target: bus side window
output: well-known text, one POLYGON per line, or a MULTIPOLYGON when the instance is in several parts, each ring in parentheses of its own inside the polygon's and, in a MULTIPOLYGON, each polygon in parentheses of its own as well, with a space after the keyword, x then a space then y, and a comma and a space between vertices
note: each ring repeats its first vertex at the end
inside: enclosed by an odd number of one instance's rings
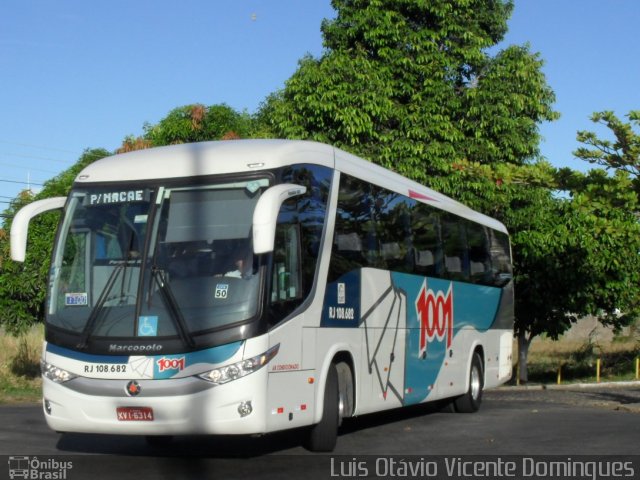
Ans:
POLYGON ((491 231, 491 244, 490 248, 491 264, 491 271, 493 279, 492 283, 496 286, 501 287, 505 286, 512 278, 512 269, 511 265, 509 239, 507 235, 496 231, 491 231))
POLYGON ((442 238, 444 250, 444 255, 445 277, 453 280, 464 281, 468 281, 469 277, 469 261, 464 224, 457 218, 449 214, 441 214, 442 234, 442 238))
POLYGON ((269 306, 268 321, 271 326, 277 324, 295 310, 311 293, 315 279, 326 214, 326 207, 333 176, 333 170, 322 166, 306 164, 299 164, 283 168, 281 182, 303 185, 308 189, 305 194, 285 201, 280 208, 276 230, 268 300, 269 306))
POLYGON ((283 203, 280 210, 276 227, 270 284, 268 321, 270 325, 276 325, 296 309, 301 303, 304 297, 301 264, 301 233, 298 212, 298 199, 292 198, 283 203))
POLYGON ((298 225, 294 224, 279 224, 276 229, 276 234, 272 277, 271 300, 272 303, 296 301, 300 299, 302 295, 300 260, 300 230, 298 225))
POLYGON ((486 284, 492 285, 491 274, 491 262, 488 241, 487 229, 479 224, 469 222, 467 225, 467 238, 470 269, 470 279, 473 283, 486 284))
POLYGON ((442 246, 439 216, 439 212, 424 204, 417 204, 413 212, 413 245, 414 265, 414 273, 427 276, 438 277, 442 275, 444 267, 444 258, 442 246))
POLYGON ((378 213, 378 220, 380 225, 381 239, 380 248, 382 268, 398 272, 413 273, 415 262, 415 252, 413 248, 413 233, 411 221, 411 211, 416 202, 397 193, 383 190, 378 193, 378 198, 384 200, 378 203, 381 207, 378 213))

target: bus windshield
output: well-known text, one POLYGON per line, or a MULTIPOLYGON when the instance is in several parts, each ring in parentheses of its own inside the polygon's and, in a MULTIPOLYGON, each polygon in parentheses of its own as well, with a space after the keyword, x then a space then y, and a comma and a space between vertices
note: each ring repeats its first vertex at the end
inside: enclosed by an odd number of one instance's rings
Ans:
POLYGON ((202 332, 209 332, 247 321, 255 317, 258 307, 260 281, 254 259, 251 235, 253 211, 260 195, 269 185, 268 178, 174 188, 163 186, 115 190, 95 189, 76 190, 71 193, 53 259, 47 320, 48 325, 82 336, 81 345, 94 337, 179 337, 189 346, 193 346, 193 337, 202 332))

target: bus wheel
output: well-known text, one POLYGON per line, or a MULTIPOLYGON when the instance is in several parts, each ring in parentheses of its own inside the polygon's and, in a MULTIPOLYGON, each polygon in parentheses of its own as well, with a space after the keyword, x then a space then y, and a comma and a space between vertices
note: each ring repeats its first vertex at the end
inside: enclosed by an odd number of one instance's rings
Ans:
POLYGON ((454 401, 455 411, 462 413, 472 413, 478 411, 481 403, 484 384, 483 366, 481 357, 478 353, 474 353, 471 365, 468 391, 463 395, 455 399, 454 401))
POLYGON ((319 423, 311 427, 309 431, 305 446, 308 450, 316 452, 330 452, 335 448, 337 437, 339 417, 339 390, 337 370, 335 364, 331 364, 328 372, 324 394, 324 405, 322 417, 319 423))
POLYGON ((344 362, 336 363, 336 369, 338 377, 339 402, 338 407, 338 425, 341 426, 344 418, 351 417, 353 412, 354 397, 353 390, 353 376, 350 368, 348 364, 344 362))

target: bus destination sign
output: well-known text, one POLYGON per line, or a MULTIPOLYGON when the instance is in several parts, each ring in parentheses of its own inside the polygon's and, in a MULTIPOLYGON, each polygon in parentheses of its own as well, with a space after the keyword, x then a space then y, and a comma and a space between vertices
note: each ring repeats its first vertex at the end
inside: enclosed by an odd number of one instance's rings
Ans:
POLYGON ((146 200, 145 190, 127 190, 123 191, 101 192, 96 193, 92 193, 87 196, 88 204, 92 206, 97 205, 137 202, 141 202, 146 200))

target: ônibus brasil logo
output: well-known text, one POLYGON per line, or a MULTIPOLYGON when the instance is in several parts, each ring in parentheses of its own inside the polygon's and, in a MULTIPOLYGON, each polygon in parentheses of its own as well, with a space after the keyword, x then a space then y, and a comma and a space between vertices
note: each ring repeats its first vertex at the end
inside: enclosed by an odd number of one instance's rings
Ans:
POLYGON ((417 316, 420 324, 419 351, 419 358, 425 358, 427 351, 427 343, 435 339, 442 341, 446 337, 446 344, 447 348, 451 347, 453 331, 453 296, 452 283, 450 283, 446 294, 442 291, 435 292, 427 287, 427 279, 425 279, 415 304, 417 316))

